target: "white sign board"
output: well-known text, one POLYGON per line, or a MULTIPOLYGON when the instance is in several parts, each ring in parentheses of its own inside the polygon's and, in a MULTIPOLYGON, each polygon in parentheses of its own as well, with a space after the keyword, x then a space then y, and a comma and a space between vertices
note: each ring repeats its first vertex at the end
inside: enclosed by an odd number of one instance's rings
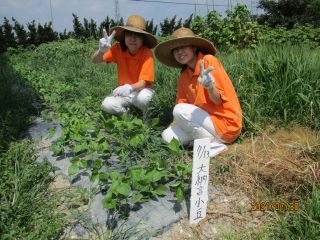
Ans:
POLYGON ((193 155, 192 181, 191 189, 190 208, 190 213, 189 224, 196 224, 200 221, 206 217, 207 204, 208 198, 208 190, 209 172, 210 150, 210 138, 205 138, 203 139, 198 139, 194 140, 193 155))

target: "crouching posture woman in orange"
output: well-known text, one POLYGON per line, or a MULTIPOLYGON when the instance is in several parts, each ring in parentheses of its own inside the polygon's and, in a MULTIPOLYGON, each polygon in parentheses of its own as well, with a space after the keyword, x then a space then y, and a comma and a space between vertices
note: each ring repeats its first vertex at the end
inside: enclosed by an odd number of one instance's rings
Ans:
POLYGON ((94 54, 92 58, 93 63, 109 63, 113 62, 117 64, 118 76, 118 86, 111 95, 107 96, 102 103, 102 107, 105 112, 112 114, 119 115, 125 112, 131 104, 137 107, 143 111, 145 111, 154 93, 152 86, 154 79, 154 60, 153 55, 150 49, 156 46, 157 42, 156 38, 146 31, 146 24, 143 17, 134 15, 129 17, 125 26, 118 26, 110 29, 111 34, 109 37, 104 30, 104 37, 99 40, 99 49, 94 54), (113 37, 119 42, 112 46, 112 41, 113 37))
MULTIPOLYGON (((239 136, 242 126, 242 111, 233 85, 221 63, 215 56, 216 50, 213 44, 208 40, 195 36, 191 30, 186 28, 181 28, 172 33, 172 39, 161 43, 155 48, 155 55, 159 61, 168 66, 182 69, 178 82, 176 104, 173 111, 174 122, 162 133, 163 142, 168 143, 175 138, 185 145, 191 143, 194 139, 205 138, 210 138, 212 143, 219 147, 224 146, 224 143, 231 143, 239 136)), ((209 154, 213 156, 219 153, 214 151, 209 154)))

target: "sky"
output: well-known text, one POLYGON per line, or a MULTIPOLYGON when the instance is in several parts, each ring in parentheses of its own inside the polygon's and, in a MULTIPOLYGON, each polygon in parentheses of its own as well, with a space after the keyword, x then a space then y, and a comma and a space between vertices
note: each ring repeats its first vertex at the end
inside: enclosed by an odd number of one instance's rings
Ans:
MULTIPOLYGON (((64 30, 73 31, 73 18, 72 13, 76 14, 83 23, 83 18, 92 19, 97 22, 98 26, 107 16, 116 20, 115 0, 0 0, 0 24, 2 24, 5 16, 11 21, 12 17, 25 26, 29 22, 33 20, 42 25, 47 22, 52 21, 54 30, 58 32, 63 32, 64 30)), ((205 16, 208 10, 215 10, 223 15, 228 8, 234 7, 237 3, 246 4, 251 11, 256 14, 262 11, 256 8, 258 0, 118 0, 119 11, 120 17, 124 18, 125 23, 129 15, 140 15, 149 21, 153 19, 154 24, 158 24, 166 18, 172 18, 175 14, 179 20, 181 17, 183 20, 187 18, 196 11, 197 15, 205 16), (194 3, 198 3, 196 10, 194 3), (171 2, 169 3, 160 3, 162 2, 171 2), (188 3, 189 5, 181 3, 188 3)))

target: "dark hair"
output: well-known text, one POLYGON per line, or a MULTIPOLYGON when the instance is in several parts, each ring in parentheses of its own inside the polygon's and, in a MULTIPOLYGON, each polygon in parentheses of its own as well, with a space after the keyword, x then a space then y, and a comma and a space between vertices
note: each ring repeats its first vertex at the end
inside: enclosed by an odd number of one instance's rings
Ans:
POLYGON ((128 48, 125 43, 124 37, 120 42, 120 44, 122 51, 126 51, 128 48))

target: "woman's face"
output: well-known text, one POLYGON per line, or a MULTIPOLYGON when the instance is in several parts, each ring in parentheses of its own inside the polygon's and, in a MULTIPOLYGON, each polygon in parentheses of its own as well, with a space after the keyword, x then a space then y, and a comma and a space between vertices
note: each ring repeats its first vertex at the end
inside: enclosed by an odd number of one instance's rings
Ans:
POLYGON ((173 55, 177 62, 178 62, 181 64, 185 64, 194 69, 194 66, 196 61, 195 56, 196 48, 192 46, 184 46, 176 48, 173 51, 173 55))
POLYGON ((138 33, 127 31, 125 31, 125 43, 128 48, 130 54, 135 55, 143 45, 144 37, 143 35, 138 33))

